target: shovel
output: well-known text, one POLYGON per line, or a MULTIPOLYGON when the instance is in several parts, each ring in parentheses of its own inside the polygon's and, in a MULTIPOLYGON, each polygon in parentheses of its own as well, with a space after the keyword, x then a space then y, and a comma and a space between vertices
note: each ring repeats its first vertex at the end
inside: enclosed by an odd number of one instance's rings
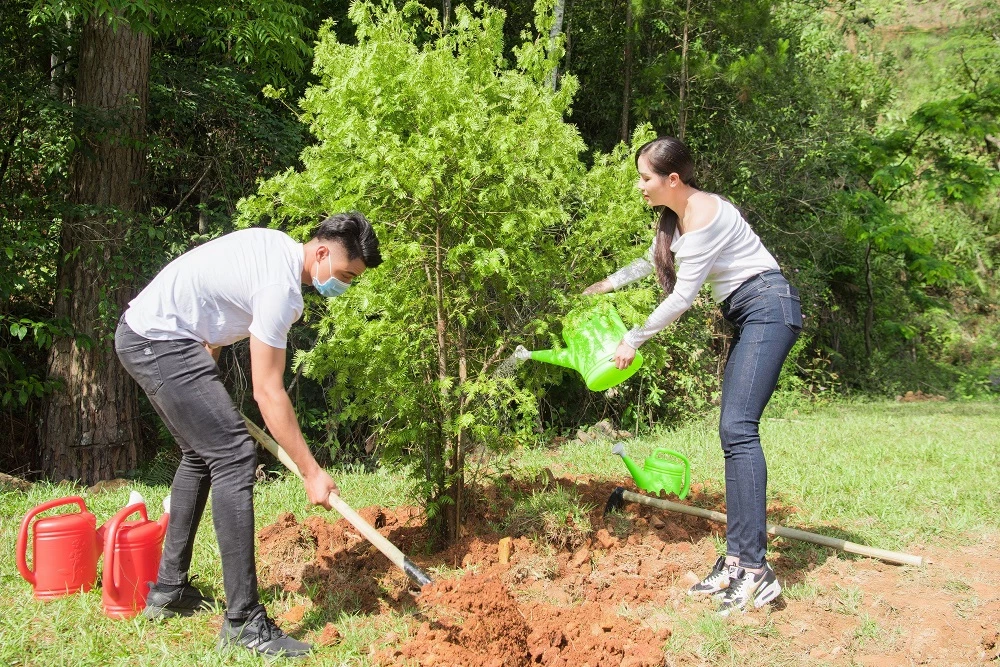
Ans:
MULTIPOLYGON (((335 493, 330 493, 328 500, 330 505, 349 521, 358 531, 398 568, 404 572, 414 583, 421 587, 433 581, 398 549, 360 516, 342 499, 335 493)), ((276 441, 244 415, 244 419, 249 432, 255 439, 301 479, 301 474, 296 465, 276 441)))

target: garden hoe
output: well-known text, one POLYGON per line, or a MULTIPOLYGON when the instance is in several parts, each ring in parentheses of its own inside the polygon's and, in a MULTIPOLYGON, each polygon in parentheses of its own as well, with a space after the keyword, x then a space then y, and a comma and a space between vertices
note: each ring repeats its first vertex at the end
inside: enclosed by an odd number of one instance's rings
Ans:
MULTIPOLYGON (((400 569, 416 584, 421 587, 433 581, 398 549, 360 516, 342 499, 336 493, 331 493, 328 500, 331 506, 343 516, 370 542, 396 566, 400 569)), ((301 478, 301 474, 296 465, 278 443, 259 427, 244 416, 248 430, 253 437, 290 470, 301 478)))
MULTIPOLYGON (((840 539, 767 523, 766 526, 768 534, 804 541, 848 552, 876 558, 890 563, 920 566, 925 565, 925 560, 920 556, 874 548, 840 539)), ((626 503, 636 503, 651 507, 695 516, 722 523, 727 523, 727 514, 690 506, 628 491, 621 487, 617 487, 607 501, 604 514, 613 511, 620 511, 626 503)), ((644 488, 642 475, 635 477, 636 473, 644 470, 629 464, 629 469, 640 488, 644 488)), ((629 463, 625 456, 623 443, 617 443, 611 452, 620 456, 629 463)), ((658 490, 654 484, 653 491, 658 490)))

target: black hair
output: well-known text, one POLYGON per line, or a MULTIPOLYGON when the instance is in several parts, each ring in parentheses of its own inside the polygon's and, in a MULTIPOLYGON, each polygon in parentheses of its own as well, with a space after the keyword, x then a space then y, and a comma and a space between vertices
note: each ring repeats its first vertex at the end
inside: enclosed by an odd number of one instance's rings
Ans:
MULTIPOLYGON (((694 163, 690 152, 686 145, 678 139, 670 136, 661 136, 642 145, 635 154, 636 167, 640 156, 645 156, 653 172, 664 177, 676 172, 682 182, 694 188, 698 188, 694 178, 694 163)), ((662 288, 667 294, 671 293, 676 283, 676 270, 673 256, 670 249, 678 221, 677 213, 665 205, 660 213, 657 229, 654 254, 653 258, 658 280, 662 288)))
POLYGON ((376 268, 382 261, 378 240, 371 224, 364 215, 356 211, 331 215, 318 224, 311 237, 324 241, 337 241, 345 248, 348 260, 353 260, 360 257, 367 268, 376 268))

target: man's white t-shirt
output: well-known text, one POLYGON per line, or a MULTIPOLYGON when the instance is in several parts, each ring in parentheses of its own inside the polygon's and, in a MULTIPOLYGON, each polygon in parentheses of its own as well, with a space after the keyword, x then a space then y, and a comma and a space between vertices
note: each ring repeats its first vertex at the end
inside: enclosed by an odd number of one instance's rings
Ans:
POLYGON ((279 230, 253 228, 230 233, 186 253, 172 261, 130 303, 125 313, 126 322, 137 334, 153 340, 191 339, 215 347, 228 345, 252 335, 270 346, 284 350, 291 325, 301 316, 303 309, 301 282, 304 258, 302 245, 279 230))

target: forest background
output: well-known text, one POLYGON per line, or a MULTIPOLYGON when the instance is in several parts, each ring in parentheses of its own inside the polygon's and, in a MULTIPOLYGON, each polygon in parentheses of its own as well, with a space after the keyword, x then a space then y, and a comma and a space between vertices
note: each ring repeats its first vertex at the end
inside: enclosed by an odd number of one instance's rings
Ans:
MULTIPOLYGON (((1000 10, 993 1, 748 0, 503 0, 475 5, 310 1, 11 0, 0 13, 0 470, 30 478, 97 480, 172 469, 176 449, 145 399, 114 358, 110 336, 129 299, 172 258, 219 235, 249 225, 271 225, 302 239, 323 215, 356 208, 374 220, 387 262, 331 303, 307 294, 305 316, 292 330, 287 384, 308 441, 326 464, 407 464, 443 533, 455 534, 469 454, 544 443, 603 419, 636 434, 703 414, 716 404, 728 331, 706 293, 680 322, 642 348, 647 364, 629 383, 603 393, 588 392, 576 374, 555 367, 525 366, 509 379, 495 371, 518 343, 534 349, 557 344, 562 317, 584 304, 581 289, 646 251, 654 218, 634 192, 633 148, 656 133, 680 136, 693 148, 700 184, 735 201, 802 294, 806 328, 787 363, 775 401, 790 403, 915 391, 963 399, 1000 393, 996 270, 1000 252, 1000 10)), ((258 419, 248 386, 248 345, 227 348, 219 362, 239 406, 258 419)), ((609 297, 629 325, 640 322, 661 297, 651 279, 609 297)))

